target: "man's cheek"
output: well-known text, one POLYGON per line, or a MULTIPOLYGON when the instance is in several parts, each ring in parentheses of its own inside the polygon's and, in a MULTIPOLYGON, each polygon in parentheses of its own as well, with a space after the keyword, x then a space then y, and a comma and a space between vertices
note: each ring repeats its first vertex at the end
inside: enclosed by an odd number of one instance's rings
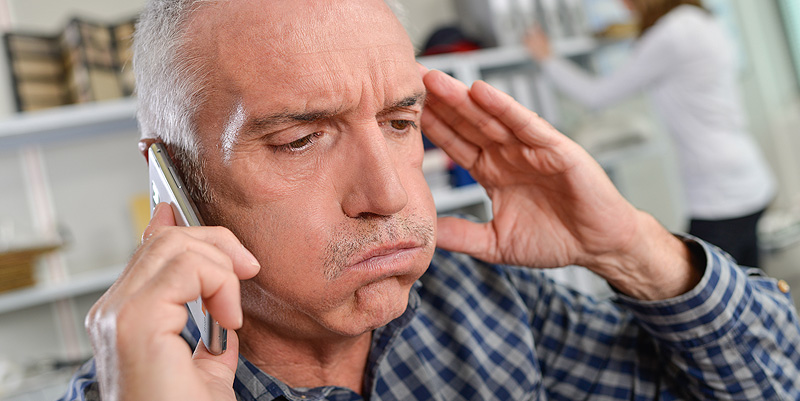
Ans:
POLYGON ((285 266, 291 266, 292 273, 297 274, 310 275, 321 270, 324 250, 328 241, 326 237, 326 225, 320 211, 305 212, 306 209, 301 206, 292 212, 282 212, 273 232, 266 234, 270 237, 263 243, 268 243, 265 253, 273 255, 272 260, 285 266))

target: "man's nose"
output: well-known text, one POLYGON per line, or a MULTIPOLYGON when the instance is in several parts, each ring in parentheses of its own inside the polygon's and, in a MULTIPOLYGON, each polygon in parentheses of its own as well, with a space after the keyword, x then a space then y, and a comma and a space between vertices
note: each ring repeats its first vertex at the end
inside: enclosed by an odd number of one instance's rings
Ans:
POLYGON ((393 155, 390 145, 379 126, 375 124, 354 135, 352 149, 345 159, 345 170, 348 177, 348 184, 342 200, 342 209, 347 216, 353 218, 371 214, 376 215, 387 216, 397 213, 405 207, 408 201, 408 197, 397 168, 397 155, 393 155))

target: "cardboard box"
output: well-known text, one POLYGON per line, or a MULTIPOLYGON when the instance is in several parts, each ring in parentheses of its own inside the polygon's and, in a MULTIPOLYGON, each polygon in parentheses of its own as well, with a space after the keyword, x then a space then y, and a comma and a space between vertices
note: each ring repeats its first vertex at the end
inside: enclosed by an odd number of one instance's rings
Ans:
POLYGON ((14 93, 18 111, 27 111, 50 107, 58 106, 70 103, 70 99, 64 82, 65 72, 61 51, 57 37, 34 34, 18 33, 8 33, 4 35, 14 93))
POLYGON ((47 244, 43 245, 13 249, 9 249, 0 251, 0 292, 8 291, 34 285, 36 281, 35 278, 35 264, 39 257, 46 253, 56 250, 61 246, 57 244, 47 244))

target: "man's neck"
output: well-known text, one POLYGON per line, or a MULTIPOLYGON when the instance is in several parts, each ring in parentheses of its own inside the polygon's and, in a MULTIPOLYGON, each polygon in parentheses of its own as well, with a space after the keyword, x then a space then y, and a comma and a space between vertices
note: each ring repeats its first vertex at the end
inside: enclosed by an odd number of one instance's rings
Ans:
POLYGON ((359 394, 363 394, 363 383, 371 342, 371 332, 365 333, 357 337, 320 340, 288 338, 269 334, 270 331, 247 322, 238 332, 240 339, 240 354, 260 369, 294 388, 311 388, 325 386, 339 386, 349 388, 359 394))

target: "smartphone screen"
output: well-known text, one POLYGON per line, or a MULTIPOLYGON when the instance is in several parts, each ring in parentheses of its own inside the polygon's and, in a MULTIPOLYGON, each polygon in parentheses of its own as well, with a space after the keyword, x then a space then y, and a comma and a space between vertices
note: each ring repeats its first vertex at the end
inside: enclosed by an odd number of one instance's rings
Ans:
MULTIPOLYGON (((161 143, 154 143, 148 148, 151 214, 158 203, 165 202, 172 206, 177 224, 181 226, 202 226, 203 222, 188 192, 168 154, 166 147, 161 143)), ((203 306, 202 299, 199 298, 186 304, 190 315, 199 329, 203 343, 212 354, 219 355, 226 350, 227 331, 218 324, 203 306)))

